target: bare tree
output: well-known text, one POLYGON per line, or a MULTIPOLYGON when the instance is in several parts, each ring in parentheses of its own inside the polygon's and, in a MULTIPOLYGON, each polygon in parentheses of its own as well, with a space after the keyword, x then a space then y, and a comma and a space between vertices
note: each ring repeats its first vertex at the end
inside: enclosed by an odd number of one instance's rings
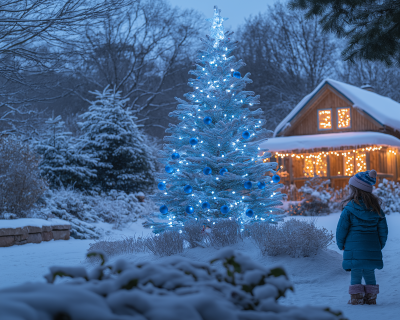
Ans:
POLYGON ((134 0, 128 10, 120 10, 108 15, 102 19, 101 26, 95 26, 87 25, 81 45, 83 49, 79 56, 80 60, 72 66, 77 80, 86 82, 81 87, 71 89, 85 100, 88 88, 92 89, 101 89, 108 85, 112 86, 123 93, 124 98, 130 98, 129 105, 141 119, 151 117, 146 126, 153 126, 167 115, 163 109, 176 105, 170 94, 176 92, 177 88, 188 81, 177 81, 176 77, 183 69, 187 73, 189 59, 196 45, 195 41, 203 27, 199 14, 191 10, 182 10, 172 7, 163 0, 134 0), (175 82, 170 80, 175 77, 175 82))
MULTIPOLYGON (((126 5, 127 0, 42 0, 2 0, 0 4, 0 131, 14 132, 22 125, 30 123, 31 115, 36 113, 30 108, 33 102, 41 100, 37 88, 42 88, 49 84, 43 76, 56 71, 62 63, 60 56, 59 45, 67 42, 75 29, 89 21, 93 22, 105 15, 113 11, 116 6, 122 6, 126 5), (42 76, 40 83, 35 83, 34 79, 37 80, 42 76)), ((50 98, 48 94, 46 99, 54 99, 55 97, 50 98)))
POLYGON ((352 63, 353 62, 344 62, 338 69, 339 78, 343 81, 358 86, 366 84, 372 85, 376 93, 389 97, 394 100, 400 102, 400 68, 396 67, 387 67, 387 65, 381 62, 375 62, 363 60, 352 63))
POLYGON ((284 5, 278 2, 265 13, 247 19, 245 23, 238 31, 238 37, 240 49, 239 55, 247 64, 246 70, 252 74, 253 84, 251 89, 261 94, 261 105, 268 114, 267 118, 269 129, 273 129, 302 98, 316 87, 318 83, 328 76, 333 75, 336 58, 339 53, 332 37, 324 33, 318 23, 317 19, 306 20, 301 13, 291 11, 284 5))

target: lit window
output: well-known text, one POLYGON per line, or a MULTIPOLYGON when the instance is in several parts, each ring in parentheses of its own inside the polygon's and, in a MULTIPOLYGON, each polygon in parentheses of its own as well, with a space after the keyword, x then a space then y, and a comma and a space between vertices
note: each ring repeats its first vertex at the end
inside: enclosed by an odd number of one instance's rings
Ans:
POLYGON ((329 109, 325 110, 320 110, 318 111, 318 115, 319 129, 321 130, 325 130, 332 129, 331 114, 331 110, 329 109))
POLYGON ((350 108, 341 108, 337 110, 338 114, 337 113, 338 119, 338 128, 349 128, 351 127, 351 123, 350 108))

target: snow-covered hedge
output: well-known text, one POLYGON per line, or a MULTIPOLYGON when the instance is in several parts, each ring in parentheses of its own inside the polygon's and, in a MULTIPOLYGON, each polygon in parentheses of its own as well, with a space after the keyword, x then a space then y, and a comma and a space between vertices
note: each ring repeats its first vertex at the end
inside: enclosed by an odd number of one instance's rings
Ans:
POLYGON ((145 216, 154 210, 154 203, 147 199, 145 202, 139 202, 137 198, 134 194, 126 194, 125 192, 113 190, 108 193, 96 194, 90 194, 69 188, 65 188, 57 190, 48 190, 34 209, 32 215, 36 217, 48 218, 53 216, 71 222, 71 236, 80 239, 94 239, 98 238, 103 234, 101 229, 97 228, 93 223, 100 222, 113 223, 115 228, 119 228, 128 223, 136 221, 139 218, 145 216))
POLYGON ((333 320, 344 319, 340 312, 335 313, 326 308, 283 306, 279 304, 279 298, 283 297, 287 290, 292 290, 292 286, 283 268, 270 269, 252 261, 246 256, 228 249, 221 250, 216 258, 209 263, 195 262, 182 257, 174 257, 166 261, 157 261, 134 264, 121 260, 108 264, 104 262, 89 273, 84 267, 50 267, 50 273, 46 277, 48 283, 27 284, 0 290, 0 309, 3 316, 8 319, 27 319, 112 320, 175 320, 179 319, 204 320, 218 320, 222 319, 237 320, 333 320), (54 284, 54 280, 59 277, 72 277, 72 281, 54 284))
POLYGON ((263 254, 274 256, 279 255, 288 255, 294 257, 306 257, 317 254, 319 250, 326 249, 333 239, 333 234, 324 228, 319 228, 316 226, 314 221, 303 221, 295 219, 290 219, 277 225, 273 225, 268 223, 255 223, 249 226, 248 229, 250 237, 259 248, 263 254))
POLYGON ((373 189, 373 193, 377 196, 382 199, 383 209, 386 214, 388 214, 396 212, 400 212, 400 184, 393 181, 390 181, 386 179, 383 179, 382 183, 378 183, 378 188, 373 189))

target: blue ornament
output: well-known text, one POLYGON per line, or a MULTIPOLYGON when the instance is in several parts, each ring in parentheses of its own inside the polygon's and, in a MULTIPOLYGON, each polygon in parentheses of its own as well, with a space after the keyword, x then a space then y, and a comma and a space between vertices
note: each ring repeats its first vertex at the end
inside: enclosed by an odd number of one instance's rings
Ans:
POLYGON ((280 179, 280 176, 276 174, 272 177, 273 182, 275 183, 279 183, 280 179))
POLYGON ((206 167, 203 169, 203 173, 206 175, 208 175, 212 173, 212 169, 210 167, 206 167))
POLYGON ((200 76, 196 79, 200 79, 201 77, 200 76))
POLYGON ((192 146, 193 144, 193 146, 197 144, 198 142, 199 141, 195 138, 191 138, 189 141, 192 146))
POLYGON ((245 139, 249 139, 250 138, 250 134, 249 131, 245 131, 242 133, 242 137, 245 139))
POLYGON ((203 120, 203 122, 207 125, 211 124, 212 122, 212 118, 208 116, 206 116, 203 120))
POLYGON ((185 212, 189 214, 192 214, 194 212, 194 208, 192 206, 188 206, 185 208, 185 212))
POLYGON ((249 217, 252 217, 254 213, 255 212, 251 209, 247 209, 246 211, 246 215, 249 217))
POLYGON ((219 173, 220 175, 224 175, 225 172, 229 172, 228 171, 226 168, 222 168, 219 173))
POLYGON ((186 185, 184 188, 184 192, 189 194, 192 193, 193 189, 191 186, 192 185, 186 185))
POLYGON ((168 165, 165 166, 165 171, 170 174, 174 172, 174 168, 168 165))
POLYGON ((233 77, 240 79, 241 77, 241 73, 239 71, 235 71, 234 73, 233 71, 233 77))
POLYGON ((176 152, 172 154, 171 157, 173 160, 176 160, 180 158, 180 157, 179 153, 176 153, 176 152))
POLYGON ((162 205, 159 209, 162 214, 167 214, 168 212, 168 207, 166 205, 162 205))
POLYGON ((261 189, 261 190, 265 188, 266 186, 265 182, 260 182, 262 181, 258 182, 258 184, 257 184, 259 189, 261 189))
POLYGON ((165 190, 166 189, 166 185, 162 182, 158 183, 158 189, 161 190, 165 190))
POLYGON ((204 202, 202 205, 202 208, 205 209, 210 209, 210 204, 208 202, 204 202))
POLYGON ((252 187, 252 182, 250 181, 246 181, 244 184, 244 188, 247 189, 251 189, 252 187))
POLYGON ((230 210, 228 206, 224 205, 220 208, 221 213, 223 214, 227 214, 229 211, 230 210))

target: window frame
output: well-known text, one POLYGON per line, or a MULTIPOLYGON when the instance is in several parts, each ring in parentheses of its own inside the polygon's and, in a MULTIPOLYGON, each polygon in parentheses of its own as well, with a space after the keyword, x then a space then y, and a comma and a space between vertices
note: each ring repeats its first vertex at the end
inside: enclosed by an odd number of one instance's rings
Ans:
POLYGON ((333 118, 332 113, 332 108, 327 108, 323 109, 317 109, 317 113, 318 123, 317 122, 318 127, 318 131, 324 131, 333 130, 333 126, 332 119, 333 121, 332 116, 333 118), (331 116, 331 128, 327 129, 320 128, 320 113, 318 112, 323 111, 328 111, 329 109, 331 116))
POLYGON ((336 115, 337 119, 336 124, 337 126, 335 127, 339 130, 350 129, 352 128, 352 110, 351 106, 347 106, 349 107, 339 107, 335 109, 337 109, 337 113, 336 115), (340 108, 341 109, 348 109, 350 110, 349 115, 350 113, 350 126, 348 127, 343 128, 339 128, 339 116, 338 116, 340 108))

